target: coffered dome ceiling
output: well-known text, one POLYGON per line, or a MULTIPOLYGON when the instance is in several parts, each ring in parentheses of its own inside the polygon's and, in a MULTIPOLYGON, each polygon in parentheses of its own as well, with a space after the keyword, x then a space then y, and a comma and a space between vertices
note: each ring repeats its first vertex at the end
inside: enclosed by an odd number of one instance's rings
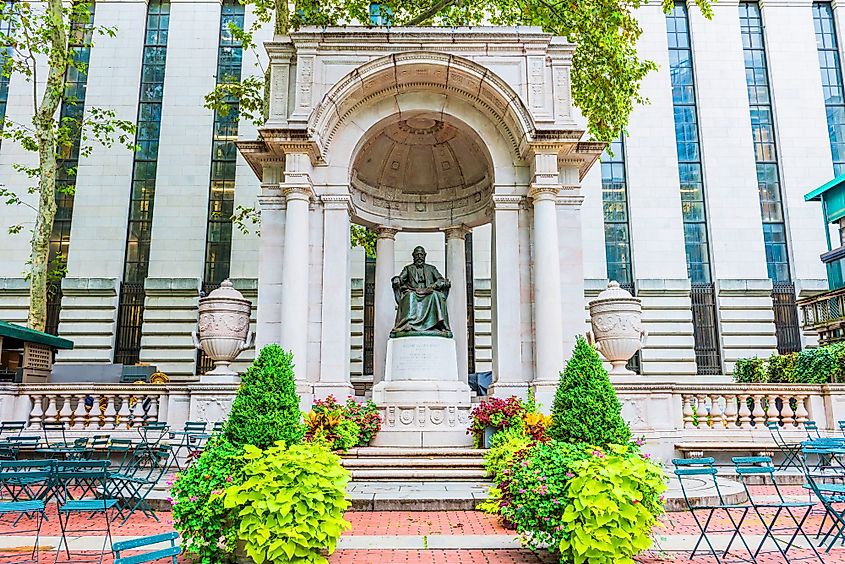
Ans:
POLYGON ((352 183, 356 196, 356 205, 378 216, 443 223, 458 223, 462 216, 472 215, 485 207, 492 187, 489 159, 478 135, 467 127, 424 115, 394 121, 369 134, 357 154, 352 171, 352 183))

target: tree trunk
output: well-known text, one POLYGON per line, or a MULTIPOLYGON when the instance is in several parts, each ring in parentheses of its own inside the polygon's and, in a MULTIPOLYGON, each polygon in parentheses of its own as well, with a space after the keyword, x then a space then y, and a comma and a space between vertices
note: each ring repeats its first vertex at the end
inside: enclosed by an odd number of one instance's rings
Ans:
POLYGON ((27 325, 34 330, 44 331, 46 327, 46 310, 50 241, 56 210, 56 181, 57 173, 56 144, 56 114, 62 99, 68 62, 67 41, 64 19, 64 11, 61 0, 49 0, 46 7, 49 24, 50 53, 48 59, 49 68, 46 87, 40 104, 35 110, 33 121, 35 128, 35 135, 39 145, 39 171, 38 184, 39 206, 32 238, 30 273, 30 304, 27 325))

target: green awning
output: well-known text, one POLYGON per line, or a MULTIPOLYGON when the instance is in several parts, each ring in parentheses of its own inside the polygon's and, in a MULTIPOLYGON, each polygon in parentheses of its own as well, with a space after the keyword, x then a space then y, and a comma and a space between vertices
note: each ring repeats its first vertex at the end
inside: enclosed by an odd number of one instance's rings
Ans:
POLYGON ((819 201, 822 194, 845 183, 845 172, 843 174, 833 179, 812 191, 804 196, 805 201, 819 201))
POLYGON ((0 321, 0 337, 4 337, 49 346, 56 349, 72 349, 74 345, 72 341, 22 326, 0 321))

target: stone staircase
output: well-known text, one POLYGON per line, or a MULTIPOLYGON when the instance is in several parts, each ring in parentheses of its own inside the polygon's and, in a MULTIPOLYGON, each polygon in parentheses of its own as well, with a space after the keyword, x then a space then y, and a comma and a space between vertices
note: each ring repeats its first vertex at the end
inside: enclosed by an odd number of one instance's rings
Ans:
POLYGON ((471 481, 486 482, 483 455, 484 451, 478 449, 456 448, 407 448, 385 447, 364 447, 352 449, 342 458, 343 466, 351 472, 353 481, 471 481))

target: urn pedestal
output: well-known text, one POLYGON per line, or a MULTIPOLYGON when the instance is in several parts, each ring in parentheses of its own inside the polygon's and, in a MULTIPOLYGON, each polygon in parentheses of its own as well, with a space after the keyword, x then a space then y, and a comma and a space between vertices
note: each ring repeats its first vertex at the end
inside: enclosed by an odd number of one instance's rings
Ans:
POLYGON ((609 375, 630 375, 634 373, 626 368, 627 361, 644 346, 648 333, 642 328, 642 314, 641 301, 622 288, 616 281, 611 281, 606 289, 589 303, 592 330, 586 335, 589 340, 612 366, 609 375))
POLYGON ((243 297, 234 287, 228 279, 222 282, 219 288, 199 300, 199 313, 198 332, 193 333, 194 345, 215 363, 214 369, 201 376, 202 383, 231 383, 239 381, 238 373, 231 369, 230 365, 241 352, 253 347, 255 334, 249 332, 251 306, 251 302, 243 297))

